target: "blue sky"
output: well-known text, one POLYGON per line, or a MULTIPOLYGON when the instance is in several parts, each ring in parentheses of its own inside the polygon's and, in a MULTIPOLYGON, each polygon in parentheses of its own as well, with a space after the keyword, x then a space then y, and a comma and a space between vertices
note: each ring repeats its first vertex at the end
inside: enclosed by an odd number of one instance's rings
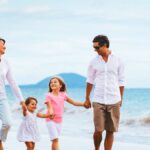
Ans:
POLYGON ((13 68, 13 71, 19 84, 35 83, 40 80, 48 76, 63 72, 74 72, 86 76, 88 64, 95 55, 95 53, 92 47, 92 40, 95 35, 104 34, 108 36, 110 40, 110 48, 114 53, 122 58, 126 67, 126 81, 128 87, 150 87, 150 52, 149 48, 150 38, 150 4, 149 0, 133 0, 135 1, 123 0, 106 1, 98 0, 75 0, 64 0, 60 1, 44 0, 26 0, 22 1, 18 0, 0 0, 0 35, 6 39, 7 43, 6 42, 7 50, 6 55, 11 63, 13 68))

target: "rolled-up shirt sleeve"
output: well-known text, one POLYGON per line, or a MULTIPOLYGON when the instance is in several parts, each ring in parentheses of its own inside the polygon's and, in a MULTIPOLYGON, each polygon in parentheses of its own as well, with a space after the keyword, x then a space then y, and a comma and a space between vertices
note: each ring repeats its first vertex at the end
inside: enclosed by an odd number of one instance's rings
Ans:
POLYGON ((12 71, 10 66, 7 61, 8 68, 7 75, 6 73, 6 78, 12 89, 16 96, 18 101, 20 102, 24 100, 23 96, 19 87, 16 83, 12 73, 12 71))
POLYGON ((121 86, 125 86, 125 68, 124 63, 120 60, 119 59, 119 63, 118 74, 118 78, 119 88, 121 86))
POLYGON ((88 68, 87 74, 87 78, 86 82, 92 84, 94 84, 96 75, 96 71, 93 66, 92 63, 93 62, 91 62, 88 68))

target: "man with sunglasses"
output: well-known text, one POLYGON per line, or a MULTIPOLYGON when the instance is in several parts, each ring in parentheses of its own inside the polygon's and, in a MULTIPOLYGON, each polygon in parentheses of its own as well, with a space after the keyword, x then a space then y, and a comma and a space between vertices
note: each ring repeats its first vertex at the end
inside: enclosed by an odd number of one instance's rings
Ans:
POLYGON ((114 139, 114 132, 118 131, 119 122, 120 116, 120 107, 122 103, 123 98, 124 86, 124 66, 121 60, 113 54, 112 53, 109 49, 109 40, 107 36, 103 35, 97 35, 93 40, 93 46, 98 55, 92 60, 89 66, 88 71, 86 90, 86 99, 85 101, 87 108, 91 107, 90 94, 94 85, 95 85, 92 105, 93 105, 94 118, 94 122, 95 130, 93 136, 95 150, 100 150, 100 146, 102 139, 102 134, 104 130, 106 131, 106 135, 104 143, 105 150, 112 150, 112 147, 114 139))

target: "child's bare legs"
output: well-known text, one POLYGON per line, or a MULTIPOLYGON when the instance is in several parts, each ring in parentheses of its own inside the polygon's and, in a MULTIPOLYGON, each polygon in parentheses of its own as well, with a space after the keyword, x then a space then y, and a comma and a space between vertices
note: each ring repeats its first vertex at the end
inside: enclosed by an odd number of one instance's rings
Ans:
POLYGON ((52 150, 59 150, 59 140, 58 139, 54 139, 53 141, 52 139, 52 150))
POLYGON ((25 142, 27 149, 28 150, 34 150, 35 144, 34 142, 25 142))
POLYGON ((2 140, 1 142, 0 140, 0 150, 3 150, 2 140))

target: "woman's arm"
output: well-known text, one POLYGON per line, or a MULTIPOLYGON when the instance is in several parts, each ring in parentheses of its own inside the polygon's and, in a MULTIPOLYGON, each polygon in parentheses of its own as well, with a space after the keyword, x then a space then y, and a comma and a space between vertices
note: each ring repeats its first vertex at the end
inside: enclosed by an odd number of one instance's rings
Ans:
POLYGON ((76 101, 68 97, 67 96, 67 100, 66 101, 71 104, 75 106, 84 106, 84 103, 82 102, 76 101))
POLYGON ((11 67, 9 63, 7 62, 6 62, 8 67, 8 71, 6 75, 7 80, 11 87, 19 102, 23 102, 24 100, 23 96, 22 95, 21 91, 18 85, 17 85, 13 75, 11 67))

